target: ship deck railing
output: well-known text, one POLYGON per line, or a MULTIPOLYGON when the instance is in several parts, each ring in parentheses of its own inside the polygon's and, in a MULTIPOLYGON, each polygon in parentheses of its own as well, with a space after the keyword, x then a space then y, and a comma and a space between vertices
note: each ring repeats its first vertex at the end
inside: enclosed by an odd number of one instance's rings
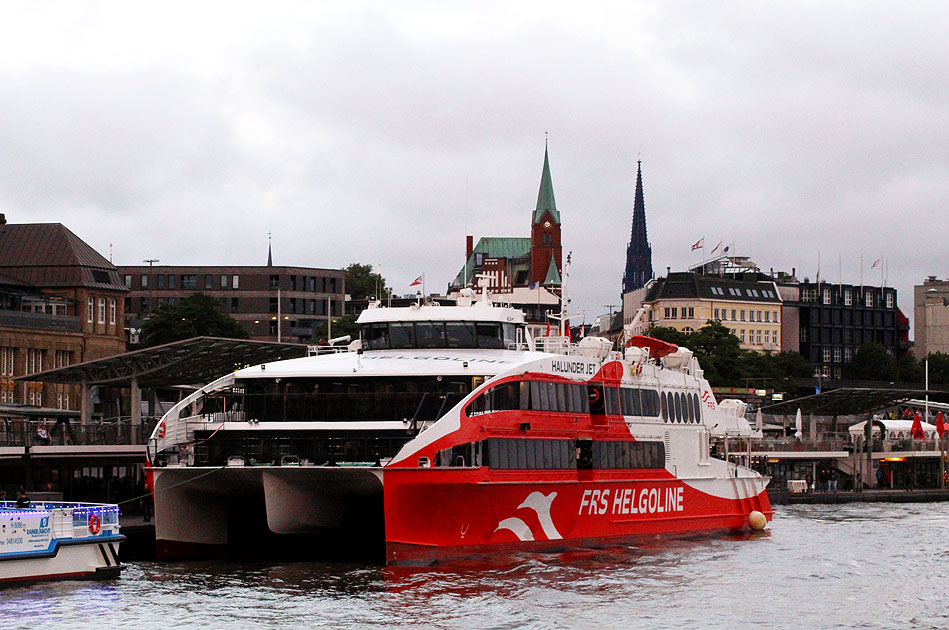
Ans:
POLYGON ((31 502, 27 507, 19 507, 15 501, 2 501, 0 505, 0 512, 6 517, 26 516, 39 513, 49 515, 53 539, 82 538, 101 534, 108 535, 117 535, 119 528, 119 507, 114 504, 88 503, 49 501, 31 502), (98 520, 94 533, 90 528, 90 520, 94 515, 98 520))

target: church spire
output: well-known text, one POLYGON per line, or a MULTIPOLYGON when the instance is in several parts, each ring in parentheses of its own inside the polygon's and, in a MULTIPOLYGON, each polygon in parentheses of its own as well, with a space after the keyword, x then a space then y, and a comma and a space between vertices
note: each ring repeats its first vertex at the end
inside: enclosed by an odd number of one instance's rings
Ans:
POLYGON ((651 256, 651 246, 648 241, 647 235, 641 165, 641 160, 637 160, 637 174, 631 235, 627 250, 626 268, 623 279, 623 290, 624 294, 644 286, 653 276, 651 256))
POLYGON ((533 223, 536 224, 541 222, 546 213, 550 213, 552 223, 560 223, 560 216, 556 206, 550 172, 548 154, 547 143, 545 139, 545 156, 542 174, 536 207, 533 216, 533 223))

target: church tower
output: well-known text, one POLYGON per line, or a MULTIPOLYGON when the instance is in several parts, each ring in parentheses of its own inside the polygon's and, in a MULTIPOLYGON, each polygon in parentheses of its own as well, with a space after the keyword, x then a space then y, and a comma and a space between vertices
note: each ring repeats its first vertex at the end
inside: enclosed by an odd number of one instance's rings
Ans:
POLYGON ((548 287, 561 285, 561 259, 562 255, 561 240, 561 226, 560 215, 556 207, 550 171, 547 147, 545 142, 545 157, 536 207, 532 217, 530 259, 530 283, 548 287))
POLYGON ((651 246, 648 241, 647 236, 641 165, 641 159, 638 163, 631 237, 627 249, 626 266, 623 279, 623 294, 642 287, 653 277, 653 273, 651 257, 651 246))

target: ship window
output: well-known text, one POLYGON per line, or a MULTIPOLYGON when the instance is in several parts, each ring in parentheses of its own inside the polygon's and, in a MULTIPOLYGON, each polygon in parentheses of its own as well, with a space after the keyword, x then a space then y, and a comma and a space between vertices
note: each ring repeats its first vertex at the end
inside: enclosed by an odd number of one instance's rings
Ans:
POLYGON ((599 441, 592 442, 592 467, 596 469, 663 468, 665 460, 665 452, 664 445, 660 442, 599 441))
POLYGON ((680 423, 683 421, 682 406, 682 394, 677 392, 673 396, 673 401, 675 413, 675 421, 680 423))
POLYGON ((701 409, 699 397, 698 395, 693 395, 693 404, 695 416, 695 422, 701 422, 701 409))
POLYGON ((621 411, 619 395, 619 389, 614 387, 603 388, 606 399, 606 414, 617 415, 621 414, 621 411))
POLYGON ((444 324, 436 322, 420 322, 415 324, 415 334, 418 348, 438 348, 446 346, 444 338, 444 324))
POLYGON ((389 324, 390 343, 389 347, 394 349, 413 348, 415 345, 415 337, 412 323, 404 323, 394 322, 389 324))
POLYGON ((475 328, 473 324, 464 322, 448 322, 445 324, 446 330, 446 337, 447 347, 452 348, 470 348, 475 347, 475 328))
POLYGON ((571 440, 516 438, 488 438, 485 446, 481 449, 482 457, 487 459, 481 463, 493 469, 536 469, 543 470, 572 469, 576 468, 576 444, 571 440))
POLYGON ((683 403, 684 411, 687 416, 687 422, 692 423, 694 422, 694 410, 692 402, 693 396, 692 394, 689 394, 684 397, 683 403))
POLYGON ((376 350, 389 348, 388 331, 388 325, 384 324, 375 324, 363 327, 363 334, 368 348, 376 350))
POLYGON ((501 335, 501 326, 499 323, 487 322, 478 322, 476 328, 479 348, 503 348, 504 346, 501 335))

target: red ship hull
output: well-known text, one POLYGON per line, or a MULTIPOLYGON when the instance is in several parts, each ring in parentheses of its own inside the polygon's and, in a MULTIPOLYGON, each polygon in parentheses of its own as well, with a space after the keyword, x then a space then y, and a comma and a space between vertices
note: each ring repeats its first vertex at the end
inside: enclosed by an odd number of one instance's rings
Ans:
POLYGON ((505 551, 553 549, 633 542, 645 536, 676 535, 747 529, 749 512, 757 510, 770 520, 773 512, 765 490, 741 499, 735 483, 756 481, 738 479, 696 480, 691 484, 677 479, 665 470, 641 470, 638 474, 598 472, 594 478, 589 471, 573 472, 572 479, 560 472, 488 472, 484 469, 447 470, 394 468, 385 471, 385 499, 386 564, 426 564, 440 560, 505 551), (732 488, 731 498, 717 497, 692 486, 713 483, 720 489, 732 488))

